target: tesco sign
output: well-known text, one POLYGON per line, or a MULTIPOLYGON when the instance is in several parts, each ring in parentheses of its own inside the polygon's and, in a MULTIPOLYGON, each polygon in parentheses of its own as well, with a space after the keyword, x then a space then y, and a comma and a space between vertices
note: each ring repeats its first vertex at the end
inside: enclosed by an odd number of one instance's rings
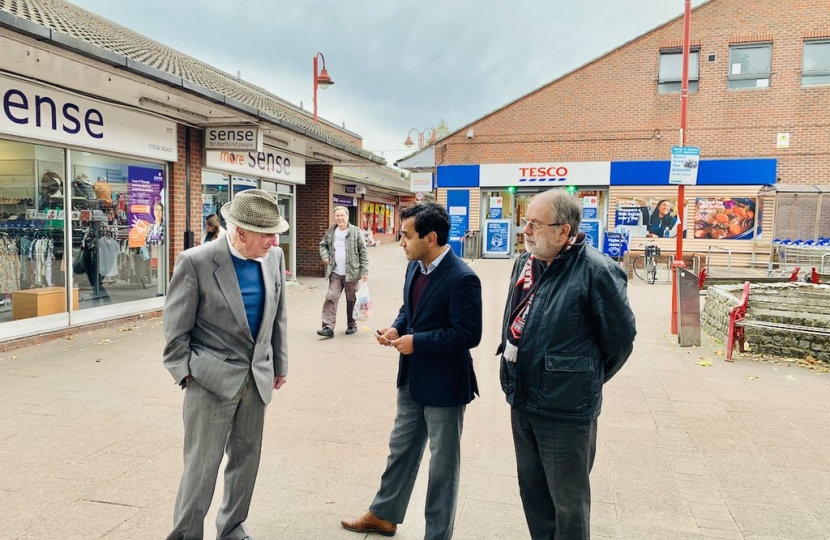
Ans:
POLYGON ((541 163, 480 165, 479 176, 479 183, 481 187, 493 187, 524 186, 533 185, 554 187, 558 185, 599 186, 610 186, 610 162, 567 162, 565 163, 541 163))
POLYGON ((177 136, 176 123, 122 107, 78 96, 68 92, 0 75, 0 133, 73 146, 109 151, 167 161, 177 161, 177 136))

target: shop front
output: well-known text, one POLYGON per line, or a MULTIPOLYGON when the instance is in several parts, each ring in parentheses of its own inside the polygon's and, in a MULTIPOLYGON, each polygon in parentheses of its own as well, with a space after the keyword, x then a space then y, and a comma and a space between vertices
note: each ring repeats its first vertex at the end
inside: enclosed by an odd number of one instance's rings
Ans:
POLYGON ((384 235, 396 235, 398 225, 396 221, 396 216, 397 198, 392 196, 386 196, 375 194, 369 194, 364 196, 362 208, 361 223, 361 228, 375 235, 379 234, 384 235))
POLYGON ((286 233, 279 236, 279 243, 286 255, 286 269, 292 275, 296 275, 296 186, 305 184, 305 159, 265 145, 262 152, 239 152, 206 150, 201 178, 202 184, 202 229, 204 238, 205 220, 209 214, 217 214, 223 226, 224 222, 219 211, 222 205, 230 201, 236 193, 253 188, 263 189, 273 195, 278 202, 282 215, 288 220, 290 227, 286 233))
POLYGON ((176 126, 173 122, 27 81, 0 74, 0 203, 0 341, 161 308, 166 290, 168 270, 166 185, 169 177, 168 163, 177 161, 176 126))
POLYGON ((348 211, 348 219, 350 224, 359 225, 361 217, 361 212, 360 197, 365 193, 365 189, 361 186, 350 184, 344 185, 335 183, 332 201, 333 206, 344 206, 348 211))
POLYGON ((581 199, 583 206, 583 231, 591 244, 598 249, 602 249, 603 232, 608 229, 606 220, 611 171, 611 162, 576 162, 572 163, 533 163, 438 166, 438 188, 444 191, 453 226, 450 236, 450 245, 459 252, 463 250, 462 239, 467 230, 478 230, 480 235, 480 255, 486 258, 507 258, 525 250, 521 221, 533 196, 554 187, 565 187, 581 199))
POLYGON ((777 182, 777 159, 721 159, 723 160, 700 160, 696 184, 686 187, 684 204, 681 210, 677 186, 668 185, 670 161, 613 162, 612 167, 609 214, 611 234, 621 235, 628 250, 641 251, 648 244, 653 243, 669 254, 675 249, 678 234, 684 234, 684 253, 697 253, 700 260, 708 260, 715 265, 752 267, 768 260, 771 243, 771 232, 772 227, 773 211, 765 211, 758 194, 765 186, 774 186, 777 182))

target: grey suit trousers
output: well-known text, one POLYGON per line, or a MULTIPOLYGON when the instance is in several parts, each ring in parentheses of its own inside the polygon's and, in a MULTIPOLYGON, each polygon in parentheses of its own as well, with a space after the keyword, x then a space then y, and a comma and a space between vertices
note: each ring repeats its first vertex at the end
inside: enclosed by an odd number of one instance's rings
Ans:
POLYGON ((234 399, 224 401, 194 380, 187 384, 183 408, 184 426, 184 469, 176 500, 173 531, 167 536, 167 540, 202 540, 204 535, 204 520, 214 493, 219 468, 225 452, 228 457, 224 478, 224 495, 216 520, 217 540, 243 540, 247 535, 244 522, 247 518, 260 460, 262 437, 266 407, 257 390, 253 377, 250 372, 234 399))
POLYGON ((452 537, 457 504, 457 496, 460 471, 460 446, 465 406, 447 407, 429 407, 418 404, 411 398, 408 385, 399 387, 395 423, 390 439, 390 453, 385 471, 382 476, 380 488, 369 509, 378 517, 397 524, 403 522, 426 445, 429 439, 431 455, 425 513, 426 523, 425 540, 448 540, 452 537))

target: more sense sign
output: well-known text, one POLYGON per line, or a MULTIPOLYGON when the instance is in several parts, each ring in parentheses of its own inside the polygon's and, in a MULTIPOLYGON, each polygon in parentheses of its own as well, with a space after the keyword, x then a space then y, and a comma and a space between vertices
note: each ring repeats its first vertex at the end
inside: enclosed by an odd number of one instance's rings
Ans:
POLYGON ((0 75, 0 133, 69 145, 109 151, 167 161, 177 161, 177 136, 176 123, 106 103, 80 97, 70 93, 0 75))
POLYGON ((529 186, 550 187, 571 185, 582 186, 610 186, 610 162, 562 162, 560 163, 532 163, 480 165, 479 179, 481 187, 529 186))
POLYGON ((275 180, 295 184, 305 184, 305 160, 298 156, 287 154, 276 148, 265 146, 262 152, 205 151, 205 167, 217 170, 232 172, 244 176, 275 180))

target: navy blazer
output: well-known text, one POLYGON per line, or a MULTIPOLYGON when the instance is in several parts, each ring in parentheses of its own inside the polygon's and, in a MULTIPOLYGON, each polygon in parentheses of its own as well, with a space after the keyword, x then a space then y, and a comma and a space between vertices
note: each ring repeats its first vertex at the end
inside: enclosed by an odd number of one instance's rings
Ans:
POLYGON ((466 405, 479 393, 470 350, 480 343, 482 332, 482 300, 480 280, 473 270, 450 249, 438 266, 433 271, 415 312, 411 308, 411 294, 413 279, 421 267, 417 261, 409 262, 404 287, 404 303, 393 325, 401 336, 412 333, 414 342, 414 352, 410 355, 400 355, 397 384, 400 388, 403 370, 407 371, 410 395, 415 402, 425 406, 445 407, 466 405))

